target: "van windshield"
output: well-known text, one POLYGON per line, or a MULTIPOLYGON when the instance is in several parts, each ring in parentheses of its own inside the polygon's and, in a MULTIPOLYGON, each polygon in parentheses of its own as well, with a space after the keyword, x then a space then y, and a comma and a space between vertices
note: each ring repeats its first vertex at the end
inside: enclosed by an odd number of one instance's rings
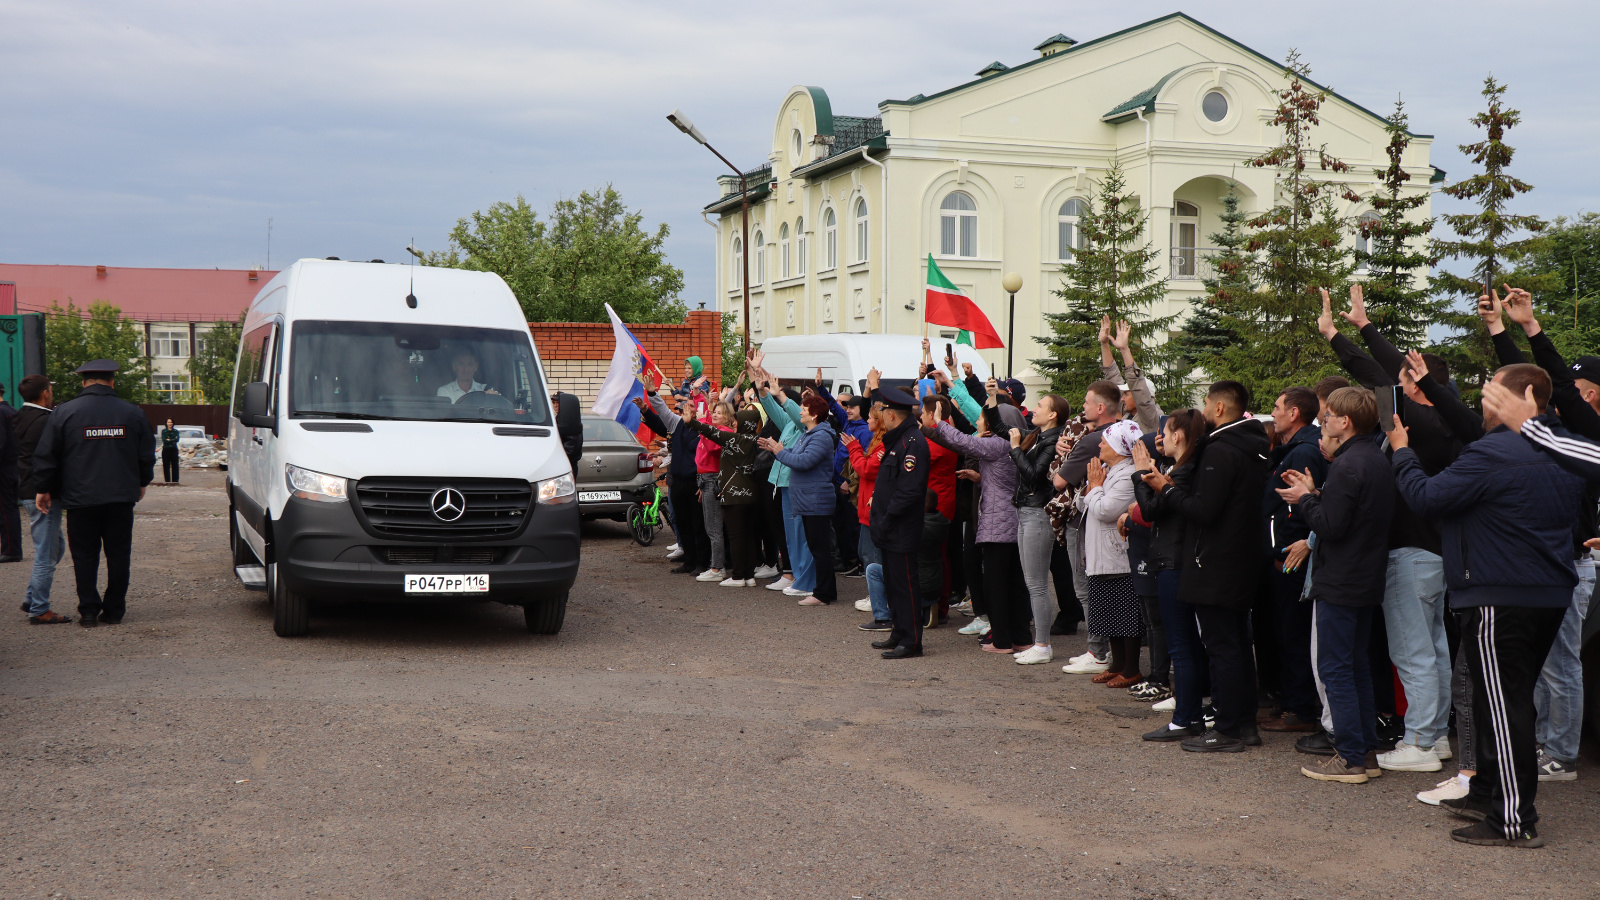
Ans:
POLYGON ((294 323, 291 331, 289 414, 291 418, 389 419, 415 421, 463 421, 547 425, 553 421, 549 401, 532 353, 531 336, 525 331, 393 323, 302 320, 294 323))

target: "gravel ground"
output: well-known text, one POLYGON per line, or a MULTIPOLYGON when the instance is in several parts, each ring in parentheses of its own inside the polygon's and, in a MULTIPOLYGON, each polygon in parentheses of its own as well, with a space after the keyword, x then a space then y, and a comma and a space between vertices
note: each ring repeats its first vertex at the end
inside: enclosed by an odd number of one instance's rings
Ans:
MULTIPOLYGON (((4 764, 0 893, 7 898, 323 897, 418 898, 634 897, 911 898, 1022 896, 1116 898, 1399 896, 1585 898, 1600 896, 1600 776, 1586 758, 1579 781, 1541 787, 1545 850, 1476 849, 1448 839, 1457 820, 1412 798, 1442 776, 1392 773, 1361 787, 1306 780, 1288 736, 1241 755, 1203 756, 1136 739, 1161 720, 1118 717, 1100 707, 1141 709, 1126 697, 1050 666, 1018 667, 945 628, 928 633, 926 658, 886 663, 869 650, 850 603, 808 610, 770 591, 726 589, 667 574, 661 546, 639 549, 614 522, 586 526, 584 567, 560 636, 528 636, 519 610, 495 605, 327 606, 316 609, 309 638, 277 639, 263 595, 242 590, 229 572, 220 474, 187 470, 183 487, 154 486, 139 510, 130 612, 121 627, 31 627, 19 614, 0 637, 0 757, 4 764)), ((0 566, 0 596, 17 603, 28 569, 0 566)), ((54 592, 59 611, 76 613, 70 564, 61 567, 54 592)), ((1060 658, 1082 652, 1082 638, 1060 638, 1060 658)), ((841 580, 849 601, 864 593, 862 580, 841 580)))

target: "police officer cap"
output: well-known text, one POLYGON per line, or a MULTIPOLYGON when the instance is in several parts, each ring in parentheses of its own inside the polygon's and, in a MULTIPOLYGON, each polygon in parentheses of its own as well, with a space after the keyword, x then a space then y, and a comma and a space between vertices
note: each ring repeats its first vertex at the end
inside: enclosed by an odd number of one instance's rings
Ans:
POLYGON ((884 404, 887 408, 904 411, 908 411, 919 404, 916 398, 909 393, 901 389, 887 386, 880 386, 875 393, 875 399, 884 404))
POLYGON ((120 370, 119 363, 106 359, 98 359, 84 363, 74 371, 75 374, 86 375, 94 375, 113 374, 120 370))

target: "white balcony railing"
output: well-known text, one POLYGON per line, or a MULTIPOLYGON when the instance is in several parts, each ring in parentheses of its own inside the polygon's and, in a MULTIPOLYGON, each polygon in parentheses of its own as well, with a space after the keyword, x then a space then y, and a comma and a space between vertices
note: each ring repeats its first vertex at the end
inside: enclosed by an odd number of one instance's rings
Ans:
POLYGON ((1173 247, 1170 252, 1169 269, 1169 279, 1180 281, 1192 281, 1213 279, 1217 276, 1210 260, 1221 252, 1218 248, 1200 247, 1173 247))

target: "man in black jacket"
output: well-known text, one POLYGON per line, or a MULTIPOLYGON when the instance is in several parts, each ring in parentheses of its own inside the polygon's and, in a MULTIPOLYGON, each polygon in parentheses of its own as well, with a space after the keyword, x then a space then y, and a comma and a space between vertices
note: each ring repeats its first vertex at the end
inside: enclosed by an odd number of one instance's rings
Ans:
MULTIPOLYGON (((930 463, 928 443, 911 414, 916 398, 897 388, 877 388, 872 398, 883 405, 885 422, 890 427, 883 437, 884 454, 874 486, 870 516, 871 539, 882 553, 886 595, 894 625, 886 639, 872 642, 886 660, 922 656, 922 623, 917 600, 917 556, 921 541, 930 463)), ((875 386, 877 378, 875 369, 870 379, 875 386)))
POLYGON ((1261 644, 1275 639, 1279 673, 1278 685, 1282 714, 1261 721, 1262 730, 1280 732, 1310 732, 1316 730, 1321 706, 1312 672, 1310 641, 1312 624, 1311 605, 1301 600, 1306 574, 1309 529, 1303 515, 1282 499, 1277 490, 1289 486, 1283 478, 1286 471, 1310 471, 1316 486, 1324 482, 1329 465, 1320 448, 1319 398, 1309 387, 1294 386, 1280 393, 1271 412, 1279 445, 1272 451, 1273 474, 1263 494, 1268 554, 1265 592, 1271 597, 1276 630, 1265 635, 1260 622, 1255 622, 1258 666, 1265 667, 1261 644))
POLYGON ((1182 741, 1183 749, 1193 752, 1242 752, 1247 744, 1261 743, 1255 724, 1256 680, 1248 629, 1248 609, 1259 583, 1262 536, 1261 496, 1270 473, 1269 440, 1260 421, 1243 417, 1249 403, 1248 389, 1236 381, 1221 381, 1210 386, 1202 413, 1213 429, 1201 446, 1192 489, 1184 490, 1160 473, 1145 474, 1142 478, 1194 526, 1187 532, 1179 600, 1195 606, 1203 643, 1210 659, 1213 704, 1216 710, 1215 729, 1182 741))
POLYGON ((32 624, 66 624, 73 620, 50 609, 49 597, 56 568, 65 550, 61 527, 63 510, 58 506, 45 512, 37 508, 33 474, 33 455, 51 414, 53 398, 50 382, 43 375, 29 375, 17 387, 25 403, 13 421, 18 450, 18 475, 19 493, 24 497, 23 504, 29 515, 30 533, 34 548, 32 570, 22 605, 32 624))
POLYGON ((1377 734, 1371 670, 1366 655, 1375 610, 1383 603, 1388 560, 1387 535, 1395 504, 1395 480, 1377 433, 1377 402, 1371 391, 1353 386, 1332 392, 1323 428, 1325 444, 1337 445, 1323 489, 1314 492, 1309 473, 1285 473, 1290 486, 1279 491, 1285 501, 1298 506, 1315 536, 1312 597, 1315 604, 1313 638, 1317 671, 1325 688, 1333 724, 1335 754, 1317 767, 1302 767, 1302 773, 1317 780, 1365 784, 1376 765, 1377 734))

